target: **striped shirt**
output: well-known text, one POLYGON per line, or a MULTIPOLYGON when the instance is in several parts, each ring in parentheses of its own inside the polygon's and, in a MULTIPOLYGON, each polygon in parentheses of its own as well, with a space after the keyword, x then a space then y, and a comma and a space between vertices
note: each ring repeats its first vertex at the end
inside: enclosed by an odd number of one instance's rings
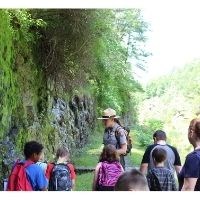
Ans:
POLYGON ((177 191, 177 188, 174 176, 172 171, 164 167, 157 167, 150 170, 149 171, 147 175, 147 178, 150 191, 177 191))

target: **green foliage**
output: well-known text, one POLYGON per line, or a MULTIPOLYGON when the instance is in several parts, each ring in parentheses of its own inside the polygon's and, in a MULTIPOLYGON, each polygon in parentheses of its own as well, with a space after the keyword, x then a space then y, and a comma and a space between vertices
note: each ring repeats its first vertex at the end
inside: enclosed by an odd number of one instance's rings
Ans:
POLYGON ((189 124, 192 118, 200 117, 200 97, 199 93, 200 89, 200 80, 199 76, 200 70, 200 63, 199 59, 198 59, 191 62, 167 75, 159 77, 158 79, 152 81, 147 85, 146 90, 146 96, 140 104, 139 113, 140 122, 141 124, 148 120, 153 118, 160 119, 164 122, 164 128, 167 134, 168 142, 176 147, 179 151, 183 161, 187 153, 191 150, 191 146, 188 141, 187 136, 187 132, 189 124))
POLYGON ((0 19, 1 17, 0 26, 0 54, 2 55, 0 59, 0 112, 0 138, 2 138, 9 125, 10 121, 10 117, 12 113, 12 111, 16 108, 18 99, 18 94, 17 96, 18 91, 16 87, 15 86, 16 81, 12 70, 13 64, 13 49, 14 49, 12 41, 13 39, 13 33, 12 29, 10 25, 10 19, 6 11, 0 10, 0 19))
POLYGON ((151 144, 153 140, 152 135, 153 137, 153 133, 157 130, 162 130, 164 126, 164 122, 161 121, 156 119, 150 119, 146 121, 145 120, 144 125, 136 126, 135 131, 134 129, 136 137, 140 146, 145 147, 151 144))
POLYGON ((94 97, 98 111, 106 107, 112 107, 123 114, 131 110, 135 110, 133 96, 136 91, 141 91, 141 85, 134 79, 130 63, 128 63, 128 59, 132 58, 141 65, 142 61, 147 55, 142 45, 145 41, 144 35, 147 30, 147 25, 143 20, 139 9, 134 9, 130 10, 67 10, 45 10, 42 12, 39 10, 30 11, 35 19, 40 18, 46 22, 47 26, 43 29, 44 35, 41 39, 41 45, 39 48, 42 64, 48 77, 51 77, 58 86, 73 93, 78 90, 82 92, 82 88, 87 88, 94 97), (125 40, 129 36, 129 43, 125 40))

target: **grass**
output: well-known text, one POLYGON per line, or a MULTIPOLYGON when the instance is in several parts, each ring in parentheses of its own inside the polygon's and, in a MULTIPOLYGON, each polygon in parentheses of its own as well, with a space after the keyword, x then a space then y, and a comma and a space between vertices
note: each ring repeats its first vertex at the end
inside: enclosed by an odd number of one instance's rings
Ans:
POLYGON ((98 161, 99 157, 100 154, 103 146, 102 143, 103 134, 99 133, 99 134, 92 135, 89 140, 88 145, 85 147, 75 155, 73 157, 73 161, 75 165, 75 166, 88 167, 95 167, 98 161))
MULTIPOLYGON (((79 154, 75 155, 74 156, 73 162, 75 163, 75 166, 88 167, 94 167, 96 166, 103 146, 102 144, 103 132, 97 131, 97 133, 96 134, 91 136, 90 138, 87 146, 83 148, 79 154)), ((79 174, 77 175, 76 186, 76 191, 91 191, 92 189, 93 173, 82 173, 84 174, 79 174)))
POLYGON ((77 176, 76 185, 76 191, 91 191, 92 189, 92 183, 93 177, 93 173, 84 173, 86 174, 81 174, 77 176))
POLYGON ((131 131, 130 133, 133 143, 133 147, 131 153, 131 155, 129 155, 130 162, 132 163, 134 167, 139 167, 141 163, 142 158, 145 150, 145 147, 141 147, 136 139, 136 136, 134 135, 134 131, 131 131))

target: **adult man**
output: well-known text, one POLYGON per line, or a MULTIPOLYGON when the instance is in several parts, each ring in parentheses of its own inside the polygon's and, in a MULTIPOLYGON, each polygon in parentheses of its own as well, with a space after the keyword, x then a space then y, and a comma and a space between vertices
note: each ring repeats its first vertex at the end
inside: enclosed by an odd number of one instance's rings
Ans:
POLYGON ((116 115, 116 111, 110 108, 109 108, 105 110, 104 110, 101 118, 97 118, 103 120, 103 123, 105 127, 105 130, 103 140, 103 144, 106 145, 110 144, 116 147, 117 151, 117 152, 120 156, 120 162, 124 169, 125 169, 125 163, 124 156, 126 153, 127 149, 127 145, 126 132, 120 125, 117 119, 120 117, 116 115))
POLYGON ((177 175, 180 172, 181 168, 181 164, 180 157, 175 147, 171 146, 166 143, 167 138, 165 132, 161 130, 157 130, 154 134, 153 136, 154 144, 148 146, 145 152, 141 163, 140 170, 143 174, 145 174, 147 173, 147 169, 149 170, 154 168, 155 166, 154 162, 153 161, 152 154, 153 150, 157 147, 162 148, 167 152, 167 158, 165 162, 165 167, 172 171, 172 172, 176 171, 177 175))

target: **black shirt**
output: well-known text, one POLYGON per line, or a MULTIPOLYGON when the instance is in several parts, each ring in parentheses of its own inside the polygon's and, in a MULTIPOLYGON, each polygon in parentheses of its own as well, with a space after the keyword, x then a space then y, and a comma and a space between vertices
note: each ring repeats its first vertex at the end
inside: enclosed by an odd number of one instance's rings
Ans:
POLYGON ((158 147, 165 149, 167 153, 167 160, 165 162, 165 167, 171 170, 172 171, 174 171, 174 165, 179 166, 181 166, 181 162, 179 154, 176 149, 176 148, 167 144, 166 145, 154 144, 153 144, 148 146, 143 156, 142 162, 140 163, 148 163, 148 166, 149 170, 154 168, 155 167, 152 156, 152 153, 155 148, 158 147))
POLYGON ((184 165, 179 175, 179 189, 181 190, 183 186, 184 180, 184 178, 197 178, 197 182, 194 190, 196 191, 200 191, 200 150, 196 150, 187 155, 184 165))

